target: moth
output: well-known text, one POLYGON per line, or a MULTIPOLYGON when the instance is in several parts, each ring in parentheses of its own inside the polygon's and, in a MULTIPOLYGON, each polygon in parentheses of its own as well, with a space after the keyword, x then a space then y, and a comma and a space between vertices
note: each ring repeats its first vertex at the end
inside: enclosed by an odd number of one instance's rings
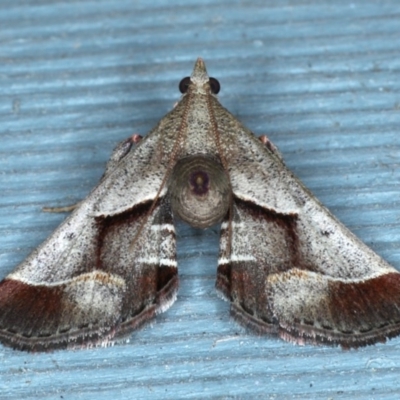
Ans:
POLYGON ((143 139, 136 135, 121 143, 113 153, 99 184, 47 240, 0 283, 0 342, 16 349, 32 351, 45 351, 64 348, 106 345, 126 336, 171 306, 176 298, 178 283, 174 219, 179 218, 195 227, 207 228, 221 221, 221 232, 216 287, 221 296, 231 303, 231 313, 235 320, 257 334, 272 334, 294 343, 328 344, 351 348, 382 342, 400 333, 400 274, 353 235, 318 201, 286 167, 278 151, 266 137, 257 138, 220 104, 217 98, 220 86, 217 80, 208 76, 204 61, 198 58, 191 76, 180 82, 181 100, 143 139))

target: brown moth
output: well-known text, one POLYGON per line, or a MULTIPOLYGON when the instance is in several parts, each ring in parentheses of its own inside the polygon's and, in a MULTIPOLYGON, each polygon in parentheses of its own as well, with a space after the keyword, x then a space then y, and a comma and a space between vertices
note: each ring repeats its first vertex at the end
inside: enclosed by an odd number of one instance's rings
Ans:
POLYGON ((175 300, 178 287, 174 216, 196 227, 205 228, 222 221, 216 288, 231 303, 231 313, 237 321, 257 334, 273 334, 295 343, 338 344, 346 348, 363 346, 383 341, 400 333, 400 274, 354 236, 323 207, 285 166, 276 148, 265 137, 258 139, 217 101, 219 82, 208 77, 203 60, 198 58, 191 77, 181 80, 182 99, 142 141, 136 136, 121 143, 114 152, 100 183, 47 240, 0 283, 0 342, 20 350, 37 351, 108 344, 129 334, 159 313, 168 309, 175 300))

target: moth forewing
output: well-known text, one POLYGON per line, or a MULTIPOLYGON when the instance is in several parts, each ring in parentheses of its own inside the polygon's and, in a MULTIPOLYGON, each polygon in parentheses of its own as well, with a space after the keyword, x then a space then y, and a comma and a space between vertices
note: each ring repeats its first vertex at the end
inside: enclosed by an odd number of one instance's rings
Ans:
MULTIPOLYGON (((85 347, 110 344, 116 339, 127 335, 155 316, 157 312, 165 311, 175 300, 178 285, 175 242, 175 234, 169 201, 162 192, 153 209, 149 212, 158 189, 155 176, 142 176, 139 180, 133 171, 127 171, 127 166, 132 167, 131 155, 137 153, 138 158, 136 171, 140 171, 145 160, 151 161, 155 150, 127 145, 124 141, 116 149, 99 184, 52 235, 19 266, 0 283, 0 340, 5 344, 20 350, 41 351, 71 347, 85 347), (140 238, 134 248, 129 247, 139 227, 143 227, 140 238), (129 178, 141 188, 133 188, 128 184, 129 178)), ((142 142, 151 147, 157 144, 150 136, 142 142)), ((163 164, 159 164, 161 179, 166 170, 163 164)))
POLYGON ((268 145, 263 150, 258 139, 250 135, 244 127, 239 126, 236 144, 238 149, 228 158, 235 208, 233 223, 230 254, 226 252, 228 221, 222 224, 221 243, 217 287, 225 297, 232 301, 232 315, 241 323, 258 334, 275 333, 284 339, 298 343, 316 343, 339 344, 345 347, 357 347, 374 343, 399 334, 400 328, 400 274, 358 239, 334 217, 289 171, 268 145))

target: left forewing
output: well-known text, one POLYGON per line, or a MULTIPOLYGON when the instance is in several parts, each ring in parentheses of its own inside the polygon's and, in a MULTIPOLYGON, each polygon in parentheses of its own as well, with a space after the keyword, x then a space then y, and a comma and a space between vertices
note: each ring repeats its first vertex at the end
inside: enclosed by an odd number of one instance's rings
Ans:
POLYGON ((153 200, 159 187, 158 177, 163 175, 162 163, 158 163, 159 170, 150 177, 141 172, 142 165, 132 165, 137 159, 143 162, 146 155, 151 158, 153 153, 151 142, 125 155, 122 160, 113 162, 97 188, 76 209, 54 233, 17 268, 0 283, 0 341, 15 348, 34 351, 80 346, 84 347, 112 342, 116 338, 126 335, 154 316, 156 312, 164 311, 174 302, 178 285, 175 244, 175 234, 169 202, 163 192, 155 204, 153 200), (135 183, 135 172, 140 175, 140 181, 135 183))

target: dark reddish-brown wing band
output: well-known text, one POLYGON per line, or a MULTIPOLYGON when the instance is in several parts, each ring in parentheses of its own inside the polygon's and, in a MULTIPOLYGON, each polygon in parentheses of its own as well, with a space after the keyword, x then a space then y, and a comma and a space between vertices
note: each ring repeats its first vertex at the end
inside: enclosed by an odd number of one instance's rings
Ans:
MULTIPOLYGON (((175 245, 175 235, 170 208, 166 200, 160 200, 152 214, 148 216, 151 202, 137 206, 121 214, 110 217, 101 217, 88 221, 85 237, 85 255, 79 258, 82 264, 74 267, 74 275, 63 281, 30 282, 29 277, 16 279, 12 273, 0 283, 0 341, 16 349, 34 351, 43 351, 61 348, 100 345, 105 345, 117 338, 122 337, 141 326, 158 312, 166 309, 174 302, 178 285, 175 245), (132 241, 143 221, 145 224, 138 239, 132 246, 132 241), (88 246, 89 241, 96 245, 88 246)), ((80 251, 79 242, 72 240, 69 251, 80 251)), ((65 266, 61 263, 50 267, 55 269, 65 266)), ((64 251, 60 256, 61 261, 65 255, 64 251)))
MULTIPOLYGON (((235 198, 234 217, 231 226, 227 218, 222 224, 220 257, 216 287, 231 304, 231 313, 237 321, 257 334, 275 334, 286 340, 300 344, 304 343, 339 344, 345 348, 357 347, 384 341, 400 333, 400 274, 393 270, 383 271, 377 270, 376 276, 353 278, 337 277, 329 275, 329 258, 320 260, 323 265, 318 265, 312 262, 312 247, 319 244, 307 242, 301 231, 301 222, 296 214, 281 214, 235 198), (232 229, 232 239, 230 247, 228 247, 229 229, 232 229)), ((321 232, 321 248, 325 247, 328 232, 321 232)))

